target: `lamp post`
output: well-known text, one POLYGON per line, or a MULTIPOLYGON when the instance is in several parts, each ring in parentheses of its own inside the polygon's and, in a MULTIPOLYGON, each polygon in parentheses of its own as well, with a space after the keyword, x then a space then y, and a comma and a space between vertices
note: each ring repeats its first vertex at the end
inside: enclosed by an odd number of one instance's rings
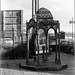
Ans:
POLYGON ((70 24, 72 24, 72 40, 73 38, 73 25, 75 22, 74 20, 73 22, 73 18, 72 16, 72 20, 69 21, 70 24))
MULTIPOLYGON (((0 12, 1 10, 1 5, 0 7, 0 12)), ((0 0, 0 4, 1 4, 1 0, 0 0)))
POLYGON ((72 40, 73 38, 73 16, 72 18, 72 40))

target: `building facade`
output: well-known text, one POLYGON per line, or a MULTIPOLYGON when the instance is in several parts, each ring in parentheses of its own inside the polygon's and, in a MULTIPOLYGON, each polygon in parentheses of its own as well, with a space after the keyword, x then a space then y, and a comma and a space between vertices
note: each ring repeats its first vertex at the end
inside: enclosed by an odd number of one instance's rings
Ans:
MULTIPOLYGON (((12 44, 13 43, 20 41, 21 36, 22 32, 23 25, 22 27, 23 23, 23 11, 21 10, 2 10, 4 11, 0 11, 2 12, 1 16, 2 16, 1 20, 2 24, 1 22, 2 28, 2 30, 1 30, 3 34, 3 37, 4 41, 13 40, 12 44)), ((0 26, 0 28, 1 28, 1 27, 0 26)), ((2 36, 2 35, 1 34, 1 36, 2 36)))

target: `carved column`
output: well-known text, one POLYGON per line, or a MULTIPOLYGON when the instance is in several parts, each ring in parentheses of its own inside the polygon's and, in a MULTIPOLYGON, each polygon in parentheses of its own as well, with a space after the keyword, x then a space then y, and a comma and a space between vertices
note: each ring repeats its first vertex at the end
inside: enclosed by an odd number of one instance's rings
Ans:
POLYGON ((51 43, 50 45, 51 41, 50 37, 51 38, 49 33, 49 54, 51 51, 51 43))
POLYGON ((55 57, 55 63, 57 63, 57 30, 55 31, 56 41, 56 46, 55 57))
POLYGON ((39 36, 38 31, 38 23, 37 26, 36 30, 37 34, 37 52, 38 50, 37 54, 38 52, 37 57, 37 66, 41 65, 40 64, 39 59, 39 38, 38 34, 39 36))
POLYGON ((46 38, 46 61, 47 59, 47 39, 48 35, 47 31, 45 32, 46 38))
POLYGON ((48 51, 49 54, 49 35, 48 33, 47 40, 47 44, 48 46, 47 45, 48 51))
POLYGON ((43 55, 43 61, 45 61, 45 45, 46 44, 42 45, 43 55))
POLYGON ((36 61, 36 50, 37 44, 36 40, 37 36, 35 36, 34 41, 34 48, 35 52, 34 61, 36 61))
POLYGON ((59 47, 58 58, 58 64, 61 64, 60 55, 60 23, 59 26, 59 36, 58 37, 59 41, 58 39, 59 47))

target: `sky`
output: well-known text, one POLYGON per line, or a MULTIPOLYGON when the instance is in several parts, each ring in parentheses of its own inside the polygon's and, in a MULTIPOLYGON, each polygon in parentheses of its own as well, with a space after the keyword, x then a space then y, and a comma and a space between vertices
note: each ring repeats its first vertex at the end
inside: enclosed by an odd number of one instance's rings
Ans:
MULTIPOLYGON (((72 32, 72 24, 69 23, 70 19, 71 21, 73 16, 74 18, 74 0, 39 0, 39 5, 40 9, 42 7, 49 9, 47 10, 50 10, 51 14, 52 13, 54 20, 59 20, 60 24, 61 31, 70 32, 72 32)), ((32 0, 1 0, 1 10, 23 10, 23 22, 25 23, 27 19, 28 22, 30 18, 31 19, 32 12, 31 14, 32 10, 32 0)))

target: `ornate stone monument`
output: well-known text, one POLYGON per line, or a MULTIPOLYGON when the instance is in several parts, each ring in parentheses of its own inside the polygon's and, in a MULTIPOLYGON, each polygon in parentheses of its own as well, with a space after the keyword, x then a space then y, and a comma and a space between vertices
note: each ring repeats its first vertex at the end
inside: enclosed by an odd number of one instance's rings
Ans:
MULTIPOLYGON (((36 3, 36 0, 35 0, 35 17, 36 18, 32 17, 29 22, 26 22, 27 29, 26 33, 27 41, 27 57, 26 64, 20 64, 20 67, 32 69, 39 70, 58 70, 64 68, 68 67, 66 66, 68 65, 62 65, 60 58, 60 25, 59 20, 54 20, 53 17, 52 13, 47 9, 45 8, 44 7, 39 9, 39 6, 37 5, 40 5, 36 3), (51 62, 48 58, 48 54, 47 56, 48 52, 48 47, 47 49, 48 45, 49 45, 47 40, 49 40, 48 37, 48 33, 49 29, 53 29, 55 33, 56 41, 56 45, 55 56, 55 60, 51 62), (46 43, 45 47, 43 46, 42 45, 43 50, 41 51, 43 51, 42 55, 43 53, 43 58, 41 61, 40 57, 39 46, 38 31, 39 29, 43 29, 45 33, 46 39, 46 43), (33 33, 32 33, 34 40, 33 39, 34 45, 35 48, 34 49, 35 56, 33 57, 35 57, 35 61, 31 61, 29 58, 29 49, 30 51, 29 44, 29 32, 30 28, 33 28, 32 32, 33 30, 33 33), (58 52, 57 49, 57 33, 59 33, 59 34, 58 43, 59 41, 58 48, 58 52), (38 6, 38 10, 36 7, 38 6), (46 48, 46 52, 45 54, 45 50, 46 48), (37 50, 37 55, 36 53, 37 50)), ((32 16, 34 16, 33 12, 34 12, 32 9, 32 16)), ((34 2, 32 0, 33 4, 32 2, 33 7, 32 5, 33 8, 34 4, 33 6, 34 2)), ((37 2, 39 3, 39 1, 37 2)))

